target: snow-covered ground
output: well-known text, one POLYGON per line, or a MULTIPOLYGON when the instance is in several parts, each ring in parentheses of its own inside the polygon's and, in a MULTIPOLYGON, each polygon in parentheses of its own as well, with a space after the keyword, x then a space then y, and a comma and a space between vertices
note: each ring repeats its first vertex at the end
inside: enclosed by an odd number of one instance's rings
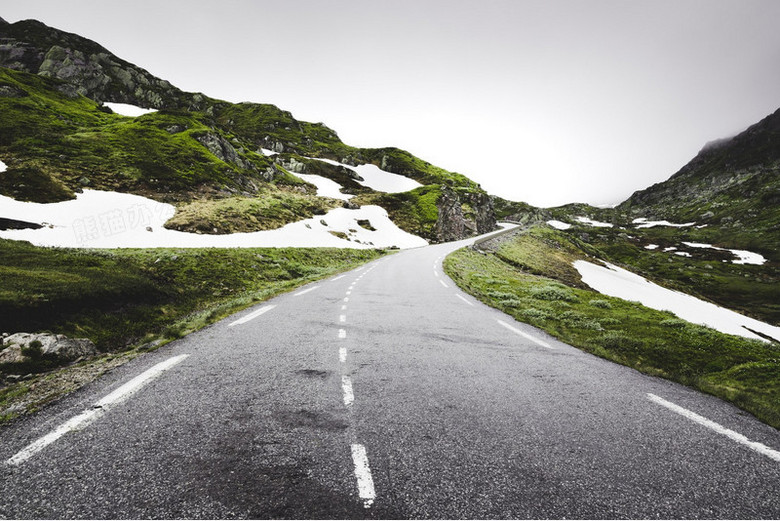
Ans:
POLYGON ((428 241, 399 229, 389 218, 385 210, 378 206, 366 205, 357 210, 339 208, 332 210, 325 215, 299 221, 274 230, 222 235, 204 235, 165 229, 163 225, 175 212, 175 207, 136 195, 85 189, 75 200, 46 204, 22 202, 0 195, 0 217, 45 224, 40 230, 0 230, 0 237, 27 241, 40 246, 107 248, 138 247, 342 247, 355 248, 388 247, 410 248, 426 245, 428 241), (376 231, 370 231, 357 224, 357 220, 367 220, 376 231), (337 237, 330 232, 345 233, 350 240, 337 237))
POLYGON ((361 185, 366 186, 374 190, 389 193, 395 193, 404 192, 423 186, 416 181, 404 176, 384 171, 375 165, 371 164, 367 164, 355 166, 347 165, 333 160, 322 158, 309 158, 338 166, 342 166, 350 169, 358 173, 363 179, 363 181, 356 181, 361 185))
POLYGON ((737 257, 737 260, 733 260, 732 263, 737 264, 745 264, 762 265, 767 261, 762 255, 745 250, 740 250, 721 248, 709 244, 701 243, 682 242, 687 246, 695 248, 706 248, 730 252, 737 257))
POLYGON ((686 223, 680 224, 672 223, 668 221, 664 220, 660 221, 649 221, 645 218, 637 218, 632 221, 633 224, 637 224, 637 228, 649 228, 657 226, 680 227, 687 227, 695 225, 695 222, 686 223))
POLYGON ((583 216, 579 216, 575 218, 581 223, 596 227, 605 227, 612 228, 613 224, 596 221, 583 216))
POLYGON ((7 166, 4 162, 0 161, 0 173, 6 171, 7 167, 7 166))
POLYGON ((572 227, 572 225, 571 224, 556 220, 548 220, 547 223, 548 224, 554 228, 561 230, 566 230, 572 227))
POLYGON ((323 197, 330 197, 346 201, 355 196, 349 194, 340 193, 341 185, 329 179, 318 175, 310 174, 303 174, 295 173, 296 176, 316 186, 317 188, 317 195, 323 197))
POLYGON ((661 287, 631 272, 610 264, 605 267, 581 260, 572 263, 581 275, 583 282, 600 293, 628 300, 637 301, 648 307, 660 310, 667 310, 687 321, 708 326, 721 332, 760 340, 764 339, 745 328, 760 332, 780 341, 780 328, 751 318, 683 293, 661 287))
POLYGON ((114 113, 129 117, 136 117, 156 111, 155 109, 148 109, 130 104, 110 102, 104 102, 103 105, 109 107, 114 113))

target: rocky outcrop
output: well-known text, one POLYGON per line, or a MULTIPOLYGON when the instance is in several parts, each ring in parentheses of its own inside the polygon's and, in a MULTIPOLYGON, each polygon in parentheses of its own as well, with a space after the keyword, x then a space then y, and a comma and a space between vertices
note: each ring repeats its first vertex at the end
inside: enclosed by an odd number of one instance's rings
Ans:
POLYGON ((463 192, 459 193, 447 186, 443 186, 441 195, 437 202, 438 216, 435 231, 437 241, 442 242, 458 240, 476 235, 490 232, 496 228, 496 221, 492 198, 487 194, 480 192, 463 192))
POLYGON ((55 358, 61 363, 65 363, 97 354, 97 350, 93 342, 88 339, 72 339, 60 334, 44 333, 17 333, 2 338, 2 346, 0 350, 0 364, 10 364, 34 361, 44 357, 55 358))
POLYGON ((141 68, 119 58, 98 44, 86 38, 53 28, 34 20, 25 20, 10 24, 0 24, 0 66, 66 81, 70 87, 64 94, 74 96, 81 94, 97 101, 109 101, 127 103, 149 108, 162 109, 183 108, 193 110, 206 110, 212 101, 202 95, 186 93, 141 68))

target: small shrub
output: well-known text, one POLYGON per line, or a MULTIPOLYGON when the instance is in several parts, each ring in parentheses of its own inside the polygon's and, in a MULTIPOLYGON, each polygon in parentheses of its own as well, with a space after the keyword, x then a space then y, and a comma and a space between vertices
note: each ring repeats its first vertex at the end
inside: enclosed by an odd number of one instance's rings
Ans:
POLYGON ((531 290, 532 297, 540 300, 553 301, 575 302, 578 300, 575 294, 562 286, 555 286, 549 285, 538 288, 535 288, 531 290))
POLYGON ((602 347, 609 351, 624 353, 634 353, 641 350, 644 346, 644 343, 640 340, 629 336, 623 331, 608 331, 599 337, 597 341, 602 347))
POLYGON ((21 354, 28 357, 32 359, 40 359, 43 353, 42 350, 42 344, 39 340, 34 340, 26 346, 21 348, 21 354))
POLYGON ((680 319, 673 318, 662 320, 659 324, 664 327, 674 328, 677 329, 681 329, 685 328, 689 323, 685 321, 680 319))
POLYGON ((540 320, 547 320, 552 318, 550 314, 544 311, 534 308, 529 308, 521 311, 521 315, 531 319, 540 320))
POLYGON ((611 309, 612 307, 611 303, 609 301, 601 299, 593 299, 589 301, 589 302, 591 306, 603 309, 611 309))

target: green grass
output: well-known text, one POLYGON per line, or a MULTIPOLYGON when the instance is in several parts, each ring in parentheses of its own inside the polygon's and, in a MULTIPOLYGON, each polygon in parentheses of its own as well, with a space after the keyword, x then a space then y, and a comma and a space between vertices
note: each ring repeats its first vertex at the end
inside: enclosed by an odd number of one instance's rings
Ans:
MULTIPOLYGON (((511 264, 492 254, 484 255, 468 249, 461 249, 445 258, 444 269, 460 287, 484 302, 511 315, 520 321, 539 327, 565 342, 602 357, 649 374, 667 378, 723 398, 750 412, 768 424, 780 429, 780 346, 724 334, 680 320, 670 313, 650 309, 637 303, 602 295, 593 291, 570 286, 554 278, 559 270, 554 261, 549 272, 538 269, 535 274, 511 264)), ((552 258, 561 254, 555 247, 540 248, 537 236, 520 237, 511 248, 552 258)))
POLYGON ((171 249, 85 250, 35 247, 23 242, 0 239, 0 332, 22 332, 51 331, 69 336, 91 338, 104 353, 121 350, 156 337, 176 338, 256 302, 301 285, 359 265, 382 255, 381 251, 326 248, 171 249))
POLYGON ((281 227, 288 223, 318 215, 324 215, 328 210, 342 206, 342 202, 335 199, 329 199, 289 190, 264 190, 255 197, 230 197, 222 199, 200 199, 181 204, 177 207, 176 214, 165 224, 166 228, 192 232, 218 233, 222 234, 274 229, 281 227))
POLYGON ((436 225, 438 218, 438 210, 437 203, 441 195, 441 187, 437 185, 427 185, 406 192, 389 194, 385 193, 378 193, 364 194, 356 197, 353 201, 360 205, 369 204, 378 205, 387 210, 389 216, 397 226, 403 230, 429 240, 436 240, 436 225))

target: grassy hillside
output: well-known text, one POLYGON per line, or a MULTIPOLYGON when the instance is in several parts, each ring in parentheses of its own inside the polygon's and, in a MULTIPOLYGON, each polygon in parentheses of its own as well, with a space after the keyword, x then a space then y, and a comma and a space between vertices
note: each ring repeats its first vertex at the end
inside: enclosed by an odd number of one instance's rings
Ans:
MULTIPOLYGON (((151 342, 178 338, 252 304, 301 285, 352 268, 381 256, 383 251, 321 248, 182 249, 159 249, 85 250, 35 247, 25 242, 0 240, 0 331, 7 333, 49 331, 73 337, 91 339, 106 356, 103 361, 115 360, 117 354, 151 342)), ((19 389, 34 384, 33 380, 17 383, 7 380, 8 374, 23 375, 53 370, 54 366, 49 360, 33 360, 20 364, 0 364, 0 420, 3 419, 4 397, 20 395, 19 389)))
POLYGON ((636 303, 602 295, 589 289, 582 289, 578 273, 570 266, 573 260, 599 252, 591 247, 584 248, 575 236, 549 229, 536 228, 502 245, 497 252, 484 255, 467 248, 457 251, 445 260, 444 269, 460 287, 485 303, 508 313, 517 319, 545 330, 563 341, 600 356, 650 374, 667 378, 715 395, 732 402, 775 427, 780 428, 780 346, 724 334, 680 320, 670 313, 653 310, 636 303))

